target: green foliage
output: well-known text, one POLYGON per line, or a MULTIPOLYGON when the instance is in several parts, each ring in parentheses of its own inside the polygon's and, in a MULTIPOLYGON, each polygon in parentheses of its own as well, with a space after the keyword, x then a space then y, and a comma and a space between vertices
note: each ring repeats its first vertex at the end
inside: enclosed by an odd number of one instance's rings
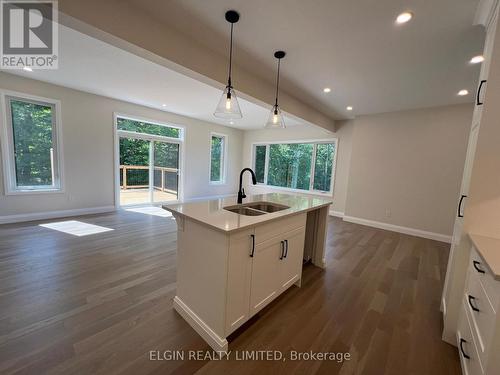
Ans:
POLYGON ((309 186, 311 167, 311 161, 313 144, 272 144, 270 147, 270 153, 268 177, 268 185, 292 188, 296 189, 309 190, 309 186))
POLYGON ((14 141, 15 162, 16 180, 17 186, 50 186, 53 184, 52 177, 51 150, 53 146, 52 134, 52 107, 13 99, 10 102, 13 135, 14 141))
POLYGON ((214 136, 212 136, 211 143, 211 158, 210 177, 210 181, 215 182, 220 182, 222 179, 222 170, 221 172, 222 165, 221 158, 223 151, 223 138, 214 136))
MULTIPOLYGON (((309 190, 310 185, 313 148, 313 144, 303 143, 305 144, 273 144, 269 145, 269 160, 267 185, 305 190, 309 190)), ((335 144, 317 144, 314 174, 313 189, 323 191, 329 191, 331 186, 333 157, 335 150, 335 144)), ((266 145, 257 145, 255 149, 255 169, 257 181, 263 183, 264 181, 266 153, 266 145)))
POLYGON ((266 146, 264 145, 258 145, 257 147, 256 145, 255 156, 255 170, 257 181, 257 182, 262 183, 264 183, 265 179, 265 166, 266 150, 266 146))
POLYGON ((325 191, 329 191, 331 186, 332 170, 333 161, 333 157, 335 150, 335 144, 317 144, 316 156, 314 174, 314 181, 313 188, 316 190, 325 191))

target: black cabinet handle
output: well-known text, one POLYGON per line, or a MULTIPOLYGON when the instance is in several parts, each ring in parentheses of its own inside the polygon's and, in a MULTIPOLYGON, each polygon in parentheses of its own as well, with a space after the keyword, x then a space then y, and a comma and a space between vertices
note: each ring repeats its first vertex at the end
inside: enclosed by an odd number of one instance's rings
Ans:
POLYGON ((480 101, 480 96, 483 84, 487 82, 487 80, 481 80, 480 84, 478 88, 476 101, 476 105, 482 105, 485 103, 480 101))
POLYGON ((461 338, 460 341, 460 350, 464 358, 469 359, 470 359, 470 356, 466 354, 463 348, 463 343, 467 343, 467 341, 465 339, 461 338))
POLYGON ((472 300, 473 302, 476 298, 470 295, 468 295, 468 300, 469 304, 473 311, 478 312, 480 311, 477 307, 473 305, 472 300))
POLYGON ((250 256, 250 257, 254 257, 255 247, 255 235, 251 234, 253 235, 250 235, 250 236, 252 240, 252 250, 250 256))
POLYGON ((282 260, 284 256, 284 253, 285 249, 284 251, 285 246, 285 242, 283 241, 281 241, 281 254, 279 259, 282 260))
POLYGON ((485 271, 479 268, 478 265, 481 264, 479 261, 474 260, 473 263, 473 265, 475 269, 478 273, 485 274, 485 271))
POLYGON ((458 217, 463 217, 462 213, 460 212, 462 211, 461 208, 463 201, 463 199, 467 197, 467 195, 461 195, 461 196, 458 207, 458 217))
POLYGON ((286 258, 288 254, 288 240, 284 240, 285 244, 285 251, 284 258, 286 258))

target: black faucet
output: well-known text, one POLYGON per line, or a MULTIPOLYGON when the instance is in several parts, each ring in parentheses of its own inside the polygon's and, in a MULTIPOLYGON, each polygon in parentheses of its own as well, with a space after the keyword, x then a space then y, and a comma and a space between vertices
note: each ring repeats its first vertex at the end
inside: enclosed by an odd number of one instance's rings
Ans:
POLYGON ((242 187, 242 181, 243 175, 245 171, 249 171, 251 173, 252 179, 253 184, 256 185, 257 183, 256 175, 255 175, 254 171, 250 168, 245 168, 240 172, 239 187, 237 202, 238 204, 242 204, 242 199, 246 197, 244 189, 242 187))

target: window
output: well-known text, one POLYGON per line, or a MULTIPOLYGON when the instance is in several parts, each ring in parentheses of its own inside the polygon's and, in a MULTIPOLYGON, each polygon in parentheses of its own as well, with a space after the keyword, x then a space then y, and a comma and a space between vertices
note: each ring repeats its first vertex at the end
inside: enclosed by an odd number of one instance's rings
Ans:
POLYGON ((210 162, 210 183, 218 184, 225 183, 225 168, 226 146, 226 136, 218 134, 212 134, 211 137, 210 162))
POLYGON ((56 108, 59 102, 44 99, 38 100, 17 96, 5 96, 5 112, 6 116, 5 127, 5 141, 3 148, 6 171, 6 193, 17 193, 41 191, 61 191, 60 149, 58 139, 58 112, 56 108))
POLYGON ((312 191, 324 193, 331 193, 333 188, 333 179, 335 164, 335 159, 337 140, 330 141, 295 143, 281 143, 259 144, 254 146, 253 163, 258 183, 273 187, 304 191, 312 191))
POLYGON ((181 138, 181 129, 174 127, 169 127, 164 125, 151 123, 133 119, 121 117, 118 117, 116 121, 118 130, 139 133, 154 135, 172 138, 181 138))

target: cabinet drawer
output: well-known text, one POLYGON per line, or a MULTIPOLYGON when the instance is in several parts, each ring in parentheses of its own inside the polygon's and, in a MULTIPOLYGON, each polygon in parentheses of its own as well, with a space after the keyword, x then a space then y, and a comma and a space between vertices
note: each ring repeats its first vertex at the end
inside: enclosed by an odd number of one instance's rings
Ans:
POLYGON ((473 245, 471 252, 470 262, 469 267, 469 273, 475 275, 483 288, 487 298, 491 306, 495 313, 498 312, 500 301, 500 281, 495 280, 491 274, 487 266, 482 259, 473 245))
POLYGON ((476 343, 482 359, 486 364, 487 354, 490 348, 491 339, 494 332, 496 315, 490 304, 476 274, 473 273, 469 273, 463 302, 466 307, 473 332, 477 339, 476 343))
POLYGON ((479 358, 479 354, 474 339, 466 308, 466 305, 463 305, 460 314, 457 330, 457 342, 462 370, 464 375, 482 375, 484 372, 479 358))
POLYGON ((306 213, 303 213, 280 219, 275 220, 265 224, 257 226, 255 230, 256 243, 259 244, 268 240, 274 237, 279 236, 285 233, 300 227, 304 227, 306 223, 307 215, 306 213))

